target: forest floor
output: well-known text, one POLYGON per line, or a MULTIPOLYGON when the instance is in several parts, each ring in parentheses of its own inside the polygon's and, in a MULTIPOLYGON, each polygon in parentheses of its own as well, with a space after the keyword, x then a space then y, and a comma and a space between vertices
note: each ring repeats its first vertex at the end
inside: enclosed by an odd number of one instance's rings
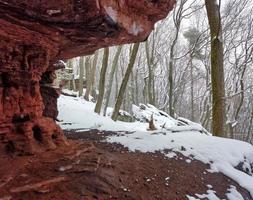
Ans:
POLYGON ((96 199, 105 200, 109 199, 130 200, 156 200, 154 199, 169 200, 200 199, 241 199, 241 197, 246 200, 252 199, 248 191, 242 188, 235 182, 221 173, 209 173, 210 166, 194 159, 189 163, 187 162, 188 158, 177 152, 177 157, 169 158, 160 152, 151 153, 131 152, 126 148, 118 144, 105 142, 105 137, 116 134, 115 132, 94 130, 78 132, 73 131, 65 131, 66 136, 70 139, 72 145, 67 149, 59 149, 56 151, 50 151, 38 156, 28 156, 12 157, 8 155, 0 157, 0 200, 74 200, 87 200, 96 199))

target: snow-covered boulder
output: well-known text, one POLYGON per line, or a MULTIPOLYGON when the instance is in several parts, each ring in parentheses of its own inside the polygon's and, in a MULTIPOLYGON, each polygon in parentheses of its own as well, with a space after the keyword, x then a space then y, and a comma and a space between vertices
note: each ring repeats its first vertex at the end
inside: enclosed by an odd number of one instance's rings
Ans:
POLYGON ((134 118, 138 121, 143 122, 148 122, 151 118, 152 114, 153 116, 154 123, 157 129, 164 129, 172 132, 191 131, 197 131, 202 133, 209 134, 208 131, 203 128, 200 124, 196 123, 184 118, 180 118, 176 119, 172 118, 170 115, 163 111, 150 104, 144 105, 146 104, 139 104, 139 106, 134 105, 132 106, 133 114, 134 118))

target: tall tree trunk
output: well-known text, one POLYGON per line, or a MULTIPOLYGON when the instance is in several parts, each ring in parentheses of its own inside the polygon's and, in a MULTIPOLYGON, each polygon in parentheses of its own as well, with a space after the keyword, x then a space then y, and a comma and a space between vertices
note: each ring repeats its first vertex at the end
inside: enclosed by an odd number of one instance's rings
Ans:
POLYGON ((130 92, 129 96, 131 97, 130 100, 130 113, 132 109, 131 108, 131 104, 136 104, 135 99, 135 89, 134 84, 135 86, 134 78, 134 74, 132 70, 130 77, 131 81, 131 84, 129 88, 130 89, 129 93, 130 92))
POLYGON ((94 99, 96 100, 97 96, 95 86, 95 78, 97 65, 98 55, 99 51, 97 50, 95 53, 92 64, 91 75, 91 77, 90 81, 91 79, 90 91, 89 91, 94 99))
POLYGON ((119 113, 119 112, 123 99, 126 89, 129 78, 131 73, 134 66, 135 61, 139 47, 140 43, 135 43, 131 52, 130 60, 128 66, 121 84, 117 99, 115 104, 113 114, 112 113, 112 118, 115 122, 117 120, 119 113))
POLYGON ((68 68, 72 69, 72 78, 71 76, 72 88, 71 89, 75 91, 76 91, 75 76, 74 75, 76 74, 74 74, 73 59, 69 59, 67 63, 68 68))
POLYGON ((168 78, 169 92, 168 90, 169 96, 169 113, 171 117, 174 117, 175 113, 174 107, 173 105, 174 97, 173 99, 174 83, 173 79, 174 63, 174 54, 175 48, 178 38, 179 34, 179 30, 181 22, 180 21, 176 22, 178 23, 176 27, 176 34, 171 46, 170 51, 169 61, 168 78))
POLYGON ((169 69, 168 76, 169 92, 169 113, 171 117, 174 117, 173 99, 173 92, 174 88, 173 77, 173 63, 172 58, 173 60, 172 55, 174 54, 170 53, 169 69))
POLYGON ((176 30, 175 36, 173 39, 170 49, 169 59, 168 74, 168 88, 169 102, 168 100, 169 108, 169 112, 170 116, 174 117, 175 115, 175 111, 174 104, 175 100, 173 96, 174 88, 174 82, 173 78, 175 61, 174 59, 174 55, 177 42, 179 36, 179 32, 181 25, 181 24, 183 17, 182 15, 184 6, 187 1, 186 0, 182 0, 177 2, 179 3, 179 4, 177 9, 174 10, 173 15, 173 19, 176 30))
POLYGON ((148 96, 147 93, 148 88, 147 85, 148 85, 147 82, 147 77, 144 77, 143 82, 144 80, 144 85, 142 95, 143 93, 143 103, 146 104, 148 103, 147 96, 148 96))
POLYGON ((106 72, 108 65, 109 50, 108 46, 107 48, 104 48, 104 52, 103 59, 102 67, 100 72, 99 89, 99 94, 95 108, 95 112, 99 114, 100 114, 101 109, 103 101, 105 86, 105 80, 106 72))
POLYGON ((135 76, 134 79, 135 77, 134 83, 135 81, 135 99, 136 97, 135 102, 137 106, 139 102, 139 94, 140 96, 139 92, 138 79, 138 69, 137 67, 135 76))
POLYGON ((89 97, 91 85, 91 78, 92 80, 91 75, 90 60, 90 56, 86 56, 85 65, 85 69, 86 85, 86 89, 84 97, 85 100, 89 101, 89 97))
POLYGON ((246 141, 250 143, 251 143, 251 141, 253 137, 252 129, 253 121, 253 107, 252 109, 250 119, 250 120, 247 132, 246 141))
POLYGON ((193 72, 193 62, 192 64, 193 56, 191 52, 190 59, 190 70, 191 86, 191 90, 190 88, 191 92, 191 120, 194 121, 195 121, 194 114, 194 87, 193 72))
POLYGON ((220 14, 219 5, 216 4, 217 0, 205 0, 205 4, 207 12, 210 29, 211 41, 211 71, 212 93, 212 131, 215 136, 225 136, 224 129, 225 123, 225 97, 224 77, 223 56, 223 51, 222 34, 221 19, 220 14))
POLYGON ((115 73, 115 92, 114 96, 115 96, 114 102, 116 102, 118 93, 119 84, 118 83, 118 78, 119 80, 118 76, 119 72, 119 68, 117 66, 115 73))
POLYGON ((82 96, 83 94, 83 83, 84 69, 84 57, 82 57, 84 56, 80 57, 79 62, 79 66, 80 70, 79 75, 79 96, 82 96))
POLYGON ((149 52, 149 48, 148 39, 145 43, 145 48, 147 61, 148 69, 148 87, 147 91, 148 95, 148 103, 152 104, 153 105, 154 105, 154 101, 153 86, 154 80, 153 63, 153 53, 151 56, 149 52))
MULTIPOLYGON (((243 105, 244 99, 244 88, 245 90, 244 81, 244 77, 247 67, 246 69, 246 65, 244 65, 239 79, 238 82, 239 80, 240 89, 241 93, 240 91, 240 100, 238 101, 237 102, 238 105, 235 111, 234 118, 234 120, 230 123, 228 125, 230 132, 230 136, 231 138, 235 138, 234 131, 235 126, 232 126, 234 125, 232 124, 237 122, 239 117, 240 117, 239 115, 243 105)), ((238 92, 237 90, 236 92, 238 92)))
POLYGON ((118 62, 121 51, 123 46, 118 46, 116 53, 114 57, 111 70, 109 76, 108 86, 106 91, 105 98, 105 104, 103 114, 105 117, 107 108, 108 107, 110 98, 111 92, 112 87, 113 79, 115 72, 118 62))

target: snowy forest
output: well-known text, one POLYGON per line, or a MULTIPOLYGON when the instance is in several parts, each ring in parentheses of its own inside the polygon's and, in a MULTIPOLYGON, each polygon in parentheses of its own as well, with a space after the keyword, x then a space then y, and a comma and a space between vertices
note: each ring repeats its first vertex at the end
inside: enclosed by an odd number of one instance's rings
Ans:
POLYGON ((85 100, 91 100, 96 103, 95 112, 105 115, 108 106, 114 108, 112 119, 117 120, 117 114, 120 109, 128 112, 131 117, 132 105, 150 104, 168 113, 172 117, 183 117, 199 123, 209 131, 221 136, 252 142, 253 124, 253 26, 253 5, 251 0, 242 0, 220 1, 216 10, 211 5, 205 6, 204 2, 199 0, 178 0, 175 8, 166 19, 156 24, 155 29, 145 42, 135 44, 118 46, 97 50, 93 55, 78 57, 68 60, 66 70, 58 73, 58 78, 61 82, 62 87, 77 91, 79 96, 84 95, 85 100), (206 7, 211 10, 209 15, 213 15, 218 19, 208 18, 206 7), (214 46, 211 52, 211 45, 217 39, 221 46, 214 46), (213 131, 213 123, 218 120, 218 129, 213 131), (212 55, 219 63, 212 63, 212 55), (224 51, 218 60, 218 51, 224 51))

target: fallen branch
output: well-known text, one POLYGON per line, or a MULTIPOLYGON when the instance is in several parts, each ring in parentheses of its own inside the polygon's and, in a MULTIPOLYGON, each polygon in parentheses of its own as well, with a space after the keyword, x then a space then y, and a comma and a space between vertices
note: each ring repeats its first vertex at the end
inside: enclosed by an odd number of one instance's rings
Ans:
POLYGON ((52 184, 57 183, 64 181, 68 180, 67 179, 66 177, 57 177, 55 178, 43 181, 33 184, 28 184, 24 186, 13 188, 10 190, 10 192, 15 193, 25 192, 29 191, 33 191, 42 187, 45 186, 52 184))

